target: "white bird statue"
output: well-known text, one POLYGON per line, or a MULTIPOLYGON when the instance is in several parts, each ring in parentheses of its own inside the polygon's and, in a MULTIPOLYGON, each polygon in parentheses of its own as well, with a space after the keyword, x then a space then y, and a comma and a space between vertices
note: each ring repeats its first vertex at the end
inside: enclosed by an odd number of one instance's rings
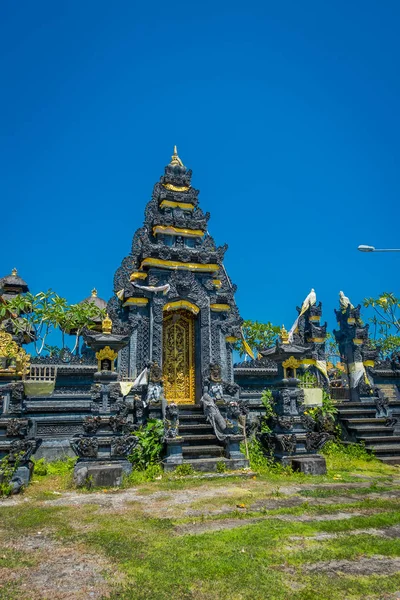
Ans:
POLYGON ((347 308, 349 305, 352 310, 354 307, 349 298, 344 295, 343 291, 340 291, 339 294, 339 299, 341 310, 344 312, 347 308))
POLYGON ((294 333, 296 331, 300 317, 305 313, 308 308, 316 304, 317 296, 313 287, 310 292, 304 300, 301 309, 300 313, 296 319, 289 332, 289 339, 288 337, 289 342, 292 342, 294 333))

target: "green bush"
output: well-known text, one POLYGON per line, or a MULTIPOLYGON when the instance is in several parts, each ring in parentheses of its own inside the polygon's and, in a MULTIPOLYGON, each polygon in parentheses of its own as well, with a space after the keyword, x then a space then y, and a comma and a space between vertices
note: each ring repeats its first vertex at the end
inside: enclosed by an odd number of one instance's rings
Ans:
POLYGON ((227 467, 225 462, 221 460, 222 461, 217 462, 216 467, 216 471, 219 473, 224 473, 227 471, 227 467))
MULTIPOLYGON (((248 442, 249 460, 251 469, 258 472, 263 473, 285 474, 289 475, 293 473, 291 467, 284 467, 280 462, 275 461, 273 457, 266 454, 262 444, 255 438, 254 438, 248 442)), ((241 445, 241 449, 244 455, 246 451, 243 443, 241 445)))
POLYGON ((276 415, 275 410, 275 405, 271 389, 266 389, 262 391, 261 401, 265 409, 265 414, 261 417, 260 428, 261 433, 271 433, 272 429, 270 427, 268 423, 271 418, 276 415))
POLYGON ((10 461, 10 457, 7 455, 3 457, 0 461, 0 497, 6 496, 10 495, 12 491, 11 480, 14 474, 18 468, 20 463, 23 452, 15 455, 15 461, 10 461))
POLYGON ((43 458, 37 460, 33 459, 34 465, 34 474, 38 476, 55 475, 65 475, 71 473, 73 470, 77 460, 77 457, 66 457, 56 461, 48 462, 43 458))
POLYGON ((184 464, 178 465, 174 471, 174 474, 181 476, 184 476, 193 475, 195 472, 191 464, 185 463, 184 464))
POLYGON ((162 421, 157 419, 149 419, 146 425, 137 430, 134 435, 138 437, 139 442, 132 452, 128 457, 128 460, 132 463, 135 470, 145 470, 151 465, 155 465, 160 462, 164 443, 163 445, 164 426, 162 421))
POLYGON ((345 444, 340 441, 328 441, 324 446, 321 451, 325 456, 334 457, 342 457, 348 459, 367 461, 371 461, 375 459, 374 455, 366 449, 364 443, 355 443, 345 444))
POLYGON ((130 475, 124 477, 123 483, 123 487, 128 487, 134 485, 138 485, 143 483, 152 482, 157 479, 161 479, 163 475, 163 470, 160 464, 153 464, 142 470, 133 470, 130 475))
POLYGON ((39 476, 44 476, 48 474, 48 466, 44 458, 41 458, 41 459, 34 461, 34 474, 38 475, 39 476))

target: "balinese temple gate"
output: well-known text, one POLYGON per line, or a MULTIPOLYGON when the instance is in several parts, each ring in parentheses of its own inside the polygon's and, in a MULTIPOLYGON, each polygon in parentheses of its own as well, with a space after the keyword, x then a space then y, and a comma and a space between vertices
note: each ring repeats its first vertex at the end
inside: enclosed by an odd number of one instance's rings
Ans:
POLYGON ((185 168, 175 149, 171 161, 165 168, 165 173, 154 187, 152 197, 146 206, 144 225, 134 233, 131 252, 123 261, 114 278, 115 297, 109 303, 109 313, 115 327, 131 329, 129 344, 119 352, 118 368, 122 378, 136 379, 150 363, 157 363, 162 369, 165 400, 181 405, 199 403, 210 374, 210 364, 219 365, 223 382, 233 383, 232 345, 240 335, 241 320, 234 298, 236 288, 231 282, 223 266, 223 260, 227 245, 217 247, 207 229, 209 217, 199 206, 198 191, 191 186, 191 171, 185 168))

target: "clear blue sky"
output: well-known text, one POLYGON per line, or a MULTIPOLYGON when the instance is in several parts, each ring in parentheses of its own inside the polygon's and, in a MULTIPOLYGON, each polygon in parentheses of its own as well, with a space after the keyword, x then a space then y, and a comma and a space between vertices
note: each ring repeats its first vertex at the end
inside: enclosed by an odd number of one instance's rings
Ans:
POLYGON ((201 208, 211 211, 210 232, 219 244, 229 243, 225 266, 238 287, 237 300, 243 317, 292 325, 296 307, 314 286, 330 326, 334 326, 333 309, 342 288, 354 303, 385 290, 399 293, 399 254, 360 254, 356 249, 361 242, 381 247, 400 247, 399 216, 400 3, 396 1, 347 1, 181 2, 92 1, 40 2, 3 0, 0 9, 0 117, 1 277, 16 266, 34 292, 51 287, 74 303, 88 295, 94 285, 106 300, 112 293, 113 273, 129 250, 133 233, 142 224, 144 207, 176 143, 183 162, 193 170, 193 185, 200 189, 201 208))

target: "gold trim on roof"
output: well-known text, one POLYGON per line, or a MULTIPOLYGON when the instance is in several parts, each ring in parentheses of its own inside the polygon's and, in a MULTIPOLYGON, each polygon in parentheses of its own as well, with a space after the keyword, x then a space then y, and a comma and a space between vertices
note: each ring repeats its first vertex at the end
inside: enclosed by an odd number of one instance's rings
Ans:
POLYGON ((312 322, 316 322, 320 321, 320 316, 318 315, 312 315, 314 316, 310 316, 309 320, 312 322))
POLYGON ((234 336, 227 336, 225 339, 227 343, 233 343, 237 342, 239 338, 238 338, 234 336))
POLYGON ((200 311, 199 307, 192 303, 188 301, 184 300, 179 300, 181 301, 170 302, 164 305, 163 310, 166 311, 170 311, 182 309, 186 309, 190 311, 194 314, 197 315, 200 311))
POLYGON ((181 192, 185 192, 189 190, 190 189, 189 186, 176 186, 172 184, 168 183, 164 183, 162 184, 165 189, 172 191, 181 192))
POLYGON ((209 272, 213 273, 219 270, 219 265, 215 264, 186 263, 178 261, 165 260, 154 258, 144 258, 139 268, 150 267, 156 267, 168 269, 173 270, 184 270, 205 272, 209 272))
POLYGON ((148 304, 149 300, 148 298, 138 297, 133 297, 129 298, 124 302, 123 307, 130 305, 143 306, 148 304))
POLYGON ((370 367, 374 367, 375 363, 375 361, 373 360, 365 360, 363 364, 365 365, 363 366, 370 367))
POLYGON ((230 305, 226 304, 222 304, 217 303, 213 304, 210 304, 210 310, 214 312, 226 312, 231 310, 231 309, 230 305))
POLYGON ((130 281, 132 281, 138 279, 146 279, 148 275, 146 272, 142 272, 136 271, 137 272, 133 272, 130 276, 130 281))
POLYGON ((194 205, 190 203, 174 201, 164 199, 160 204, 160 208, 168 207, 173 208, 180 208, 183 210, 190 210, 190 211, 194 209, 194 205))
POLYGON ((364 340, 362 339, 355 338, 353 341, 355 345, 362 345, 364 342, 364 340))
POLYGON ((118 355, 117 353, 108 346, 105 346, 105 347, 98 351, 95 355, 98 361, 98 370, 101 371, 101 362, 106 359, 110 360, 111 362, 111 371, 114 371, 114 362, 118 355))
POLYGON ((175 235, 174 234, 180 235, 184 237, 203 237, 204 233, 202 230, 193 230, 181 228, 177 228, 173 226, 168 226, 158 225, 153 227, 153 235, 157 235, 155 234, 160 233, 175 235))
POLYGON ((297 369, 300 365, 302 363, 293 356, 290 356, 287 360, 282 363, 282 365, 285 369, 290 368, 297 369))
POLYGON ((213 283, 215 287, 220 288, 222 284, 220 280, 218 279, 213 279, 212 282, 213 283))

